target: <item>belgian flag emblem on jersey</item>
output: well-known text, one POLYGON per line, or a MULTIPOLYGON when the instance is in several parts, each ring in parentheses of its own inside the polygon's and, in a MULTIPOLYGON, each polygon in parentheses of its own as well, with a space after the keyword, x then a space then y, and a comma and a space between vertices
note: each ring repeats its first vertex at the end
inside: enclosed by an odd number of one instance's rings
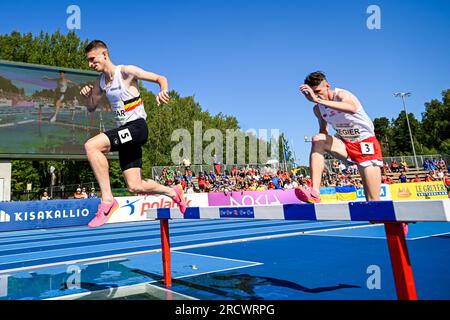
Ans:
POLYGON ((125 101, 124 102, 124 108, 125 112, 128 112, 133 110, 142 105, 142 100, 140 96, 139 96, 132 99, 125 101))

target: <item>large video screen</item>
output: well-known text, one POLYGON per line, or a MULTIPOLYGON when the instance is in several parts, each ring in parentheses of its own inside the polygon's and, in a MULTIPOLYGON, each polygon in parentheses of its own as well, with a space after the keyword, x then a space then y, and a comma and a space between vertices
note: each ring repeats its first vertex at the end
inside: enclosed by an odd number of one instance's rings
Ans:
POLYGON ((85 85, 94 83, 98 74, 94 72, 6 61, 0 59, 0 158, 19 159, 33 158, 58 159, 64 158, 79 159, 85 158, 84 143, 90 138, 100 133, 115 127, 115 122, 107 99, 104 96, 95 112, 89 112, 84 104, 84 98, 80 94, 80 89, 85 85))

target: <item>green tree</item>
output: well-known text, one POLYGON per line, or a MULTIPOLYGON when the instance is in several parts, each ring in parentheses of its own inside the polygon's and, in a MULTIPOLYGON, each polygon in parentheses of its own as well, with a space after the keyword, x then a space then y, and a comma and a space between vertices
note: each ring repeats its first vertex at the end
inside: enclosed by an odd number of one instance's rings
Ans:
POLYGON ((450 140, 450 89, 442 92, 442 102, 436 99, 434 99, 429 102, 425 103, 425 111, 422 115, 422 121, 423 133, 421 142, 429 148, 433 148, 440 152, 447 153, 448 155, 450 140))
POLYGON ((391 156, 392 154, 392 144, 391 142, 393 133, 389 119, 385 117, 380 117, 382 118, 375 118, 373 124, 374 122, 375 133, 380 142, 380 143, 382 150, 382 154, 385 156, 391 156))

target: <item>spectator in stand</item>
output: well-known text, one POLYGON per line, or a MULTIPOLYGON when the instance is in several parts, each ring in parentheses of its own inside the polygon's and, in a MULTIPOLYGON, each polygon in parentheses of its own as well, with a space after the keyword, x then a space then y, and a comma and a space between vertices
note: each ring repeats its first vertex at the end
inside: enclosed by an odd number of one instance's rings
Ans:
POLYGON ((446 164, 444 159, 443 158, 440 158, 439 162, 438 160, 438 168, 444 170, 446 170, 446 164))
POLYGON ((192 172, 191 170, 187 170, 187 172, 185 176, 186 180, 187 181, 191 183, 193 179, 192 172))
POLYGON ((214 168, 216 175, 220 175, 221 173, 220 162, 217 156, 218 155, 214 155, 214 168))
POLYGON ((400 170, 403 171, 408 171, 408 167, 407 163, 403 158, 402 161, 400 163, 400 170))
POLYGON ((192 183, 190 182, 189 181, 186 192, 188 194, 193 194, 194 192, 194 187, 192 183))
POLYGON ((437 180, 442 181, 444 177, 444 171, 443 173, 442 169, 438 169, 437 176, 437 180))
POLYGON ((421 180, 418 174, 416 174, 415 177, 412 182, 421 182, 421 180))
POLYGON ((332 172, 335 174, 339 174, 339 161, 336 159, 335 158, 332 162, 332 172))
POLYGON ((187 174, 187 171, 192 169, 189 167, 191 166, 191 162, 187 159, 183 159, 182 164, 183 165, 185 170, 185 174, 187 174))
POLYGON ((383 171, 382 174, 381 178, 381 182, 382 184, 386 183, 388 177, 385 171, 383 171))
POLYGON ((434 169, 430 174, 434 181, 439 180, 439 178, 437 173, 434 169))
POLYGON ((444 176, 443 181, 446 187, 448 194, 449 199, 450 197, 450 175, 448 171, 444 176))
POLYGON ((400 176, 399 177, 399 182, 404 183, 408 182, 407 181, 407 177, 404 172, 401 172, 400 176))
POLYGON ((299 185, 298 181, 296 180, 298 179, 293 179, 292 182, 293 189, 297 188, 299 185))
POLYGON ((431 170, 430 169, 430 164, 428 159, 426 157, 423 162, 423 166, 422 164, 424 170, 427 171, 431 170))
POLYGON ((388 175, 384 183, 387 184, 392 184, 393 182, 392 178, 389 176, 388 175))
POLYGON ((206 192, 206 179, 204 175, 204 173, 200 172, 198 179, 198 185, 201 192, 206 192))
POLYGON ((94 187, 92 187, 89 194, 88 193, 88 198, 92 199, 93 198, 98 198, 98 196, 94 187))
POLYGON ((360 179, 355 179, 355 183, 354 184, 356 188, 356 189, 360 189, 364 187, 363 186, 360 179))
POLYGON ((339 174, 345 174, 347 169, 346 168, 345 164, 341 161, 340 160, 339 167, 339 174))
POLYGON ((287 178, 284 183, 283 188, 283 189, 287 190, 294 189, 292 182, 293 181, 289 178, 287 178))
POLYGON ((81 188, 77 188, 75 193, 73 195, 74 199, 84 199, 84 195, 82 194, 82 190, 81 188))
POLYGON ((180 184, 182 189, 185 190, 187 189, 187 183, 185 179, 183 178, 185 177, 180 176, 182 177, 180 177, 176 179, 176 183, 174 184, 178 185, 176 184, 180 184))
POLYGON ((391 171, 394 172, 399 172, 399 166, 396 160, 393 160, 391 163, 391 171))
POLYGON ((216 179, 216 175, 212 172, 214 171, 210 171, 209 176, 210 182, 214 182, 216 179))
POLYGON ((273 182, 274 188, 274 189, 279 190, 283 190, 283 189, 280 184, 281 180, 280 179, 277 175, 274 175, 271 179, 272 184, 273 182))
POLYGON ((166 179, 168 180, 166 180, 168 185, 172 185, 174 183, 175 179, 175 173, 172 169, 168 169, 166 175, 166 179))
POLYGON ((88 198, 88 194, 87 194, 85 186, 84 188, 83 186, 82 191, 83 196, 86 200, 88 198))
POLYGON ((358 172, 358 168, 356 164, 354 163, 350 165, 350 171, 352 175, 356 175, 360 174, 358 172))
POLYGON ((384 162, 383 168, 384 172, 389 173, 391 173, 391 170, 387 162, 384 162))
POLYGON ((306 186, 311 188, 312 186, 312 180, 310 176, 308 174, 305 178, 305 182, 306 186))
POLYGON ((431 170, 437 170, 438 168, 438 160, 435 158, 432 159, 432 163, 433 169, 431 170))
POLYGON ((237 169, 235 165, 233 165, 231 171, 231 177, 236 177, 237 175, 237 169))
POLYGON ((430 173, 427 173, 425 178, 425 182, 433 181, 433 179, 430 173))
POLYGON ((350 177, 349 177, 345 179, 345 184, 346 186, 350 186, 354 185, 354 182, 352 178, 350 177))
POLYGON ((49 200, 51 199, 50 196, 49 196, 47 191, 44 191, 42 196, 41 199, 42 200, 49 200))

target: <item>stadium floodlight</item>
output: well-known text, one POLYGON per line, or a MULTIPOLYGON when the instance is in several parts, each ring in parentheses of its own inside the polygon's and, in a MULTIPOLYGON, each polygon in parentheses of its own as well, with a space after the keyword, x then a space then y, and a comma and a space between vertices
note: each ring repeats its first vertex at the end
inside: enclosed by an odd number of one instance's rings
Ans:
POLYGON ((397 92, 393 94, 395 98, 396 97, 402 97, 403 107, 405 111, 405 112, 407 123, 408 128, 411 142, 413 154, 414 155, 415 167, 418 168, 419 168, 417 161, 416 151, 415 150, 413 138, 411 129, 405 101, 405 97, 410 97, 412 93, 408 92, 404 92, 406 93, 401 92, 397 92))

